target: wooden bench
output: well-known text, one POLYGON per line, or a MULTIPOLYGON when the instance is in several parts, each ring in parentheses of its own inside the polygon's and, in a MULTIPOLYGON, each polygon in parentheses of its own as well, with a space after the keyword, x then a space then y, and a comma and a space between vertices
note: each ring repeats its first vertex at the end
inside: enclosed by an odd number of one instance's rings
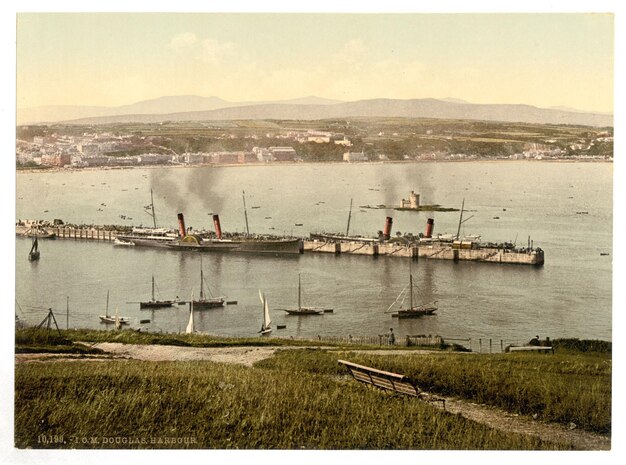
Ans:
POLYGON ((508 348, 509 352, 521 352, 525 351, 536 352, 549 352, 554 353, 554 351, 553 347, 547 346, 521 346, 517 347, 513 346, 508 348))
POLYGON ((445 399, 433 395, 426 392, 422 391, 412 379, 404 375, 388 372, 342 360, 338 360, 339 363, 345 365, 354 379, 360 382, 368 384, 384 390, 388 390, 400 394, 409 395, 428 402, 441 402, 443 408, 445 411, 445 399))

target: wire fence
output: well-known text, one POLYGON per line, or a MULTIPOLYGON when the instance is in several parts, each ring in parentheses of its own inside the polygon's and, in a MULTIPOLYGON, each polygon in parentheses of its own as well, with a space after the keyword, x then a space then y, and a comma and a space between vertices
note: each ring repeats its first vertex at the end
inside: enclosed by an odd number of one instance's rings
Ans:
POLYGON ((423 335, 410 335, 392 338, 390 334, 380 334, 382 335, 359 336, 347 335, 349 336, 325 336, 319 335, 315 337, 294 337, 295 340, 312 341, 327 343, 351 345, 367 345, 390 346, 439 346, 443 343, 443 339, 439 336, 423 335))
MULTIPOLYGON (((354 345, 361 345, 409 347, 440 347, 452 345, 459 349, 482 354, 497 354, 507 352, 509 347, 527 345, 528 341, 511 340, 502 338, 473 338, 451 337, 435 335, 412 335, 396 336, 388 333, 376 335, 358 335, 336 336, 325 335, 309 336, 290 336, 289 339, 303 341, 308 341, 333 344, 354 345)), ((50 309, 39 307, 20 306, 16 301, 18 310, 23 317, 19 318, 16 311, 16 328, 18 329, 37 326, 36 324, 28 323, 23 319, 25 313, 41 313, 43 318, 50 309)), ((59 315, 62 319, 64 315, 59 315)))

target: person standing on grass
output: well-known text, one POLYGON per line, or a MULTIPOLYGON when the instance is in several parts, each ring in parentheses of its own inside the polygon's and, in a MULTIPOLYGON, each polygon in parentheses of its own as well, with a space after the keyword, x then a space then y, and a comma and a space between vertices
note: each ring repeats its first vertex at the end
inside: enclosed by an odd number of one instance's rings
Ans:
POLYGON ((395 345, 395 336, 393 332, 393 328, 390 328, 389 340, 389 344, 391 345, 395 345))

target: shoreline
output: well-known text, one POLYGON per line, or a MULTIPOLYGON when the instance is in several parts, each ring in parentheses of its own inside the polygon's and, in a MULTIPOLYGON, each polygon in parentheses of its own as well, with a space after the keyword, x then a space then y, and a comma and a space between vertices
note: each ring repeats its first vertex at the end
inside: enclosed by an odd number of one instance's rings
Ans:
POLYGON ((614 159, 578 159, 574 160, 566 159, 551 159, 541 160, 529 159, 519 160, 497 159, 473 159, 471 160, 410 160, 357 162, 333 161, 288 162, 256 163, 218 164, 209 163, 189 165, 160 165, 93 167, 81 167, 61 168, 55 167, 34 169, 32 168, 26 168, 20 169, 16 167, 15 174, 26 173, 31 174, 42 173, 46 173, 94 171, 104 171, 173 168, 178 169, 207 167, 218 168, 261 167, 277 167, 311 165, 344 165, 349 166, 399 164, 421 164, 444 163, 519 163, 523 162, 534 163, 614 163, 614 159))

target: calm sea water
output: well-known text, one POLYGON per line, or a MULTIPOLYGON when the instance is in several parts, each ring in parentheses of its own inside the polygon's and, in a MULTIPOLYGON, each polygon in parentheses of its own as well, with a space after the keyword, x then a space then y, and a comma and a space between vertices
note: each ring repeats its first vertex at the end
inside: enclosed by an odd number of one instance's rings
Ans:
MULTIPOLYGON (((384 226, 385 216, 392 216, 394 231, 421 233, 429 216, 435 219, 435 233, 456 233, 459 213, 406 212, 360 208, 366 205, 395 205, 412 190, 421 194, 421 202, 459 208, 465 198, 464 234, 481 234, 484 241, 527 243, 529 237, 546 252, 546 265, 540 268, 521 266, 422 260, 411 265, 421 299, 438 300, 439 310, 435 316, 398 321, 385 312, 408 282, 410 259, 312 254, 282 257, 214 253, 202 255, 205 278, 214 295, 225 295, 239 304, 195 313, 196 330, 220 335, 253 336, 260 329, 262 313, 257 290, 263 289, 273 309, 297 304, 298 273, 303 279, 303 304, 334 307, 334 313, 311 317, 296 317, 272 310, 273 322, 288 328, 274 331, 274 336, 375 335, 393 329, 398 334, 437 334, 447 337, 495 338, 517 343, 535 336, 612 339, 612 163, 479 162, 475 163, 369 164, 340 165, 316 164, 277 166, 170 168, 42 173, 18 173, 16 214, 18 219, 60 219, 72 223, 152 225, 152 218, 144 212, 153 188, 158 226, 176 226, 176 212, 184 212, 188 227, 212 229, 211 213, 219 213, 224 231, 245 231, 242 193, 245 189, 250 232, 306 236, 311 231, 346 232, 350 199, 354 199, 350 233, 374 234, 384 226)), ((60 326, 64 328, 69 295, 69 327, 104 328, 97 316, 105 312, 107 291, 111 291, 108 311, 132 318, 132 327, 148 331, 184 331, 188 316, 188 307, 142 311, 136 302, 150 298, 152 274, 156 278, 158 298, 189 297, 192 291, 198 296, 200 284, 200 255, 159 249, 115 247, 108 243, 66 240, 40 241, 41 260, 32 264, 26 260, 31 240, 16 238, 16 315, 30 323, 39 323, 53 307, 60 326), (140 319, 151 319, 150 324, 140 324, 140 319)))

